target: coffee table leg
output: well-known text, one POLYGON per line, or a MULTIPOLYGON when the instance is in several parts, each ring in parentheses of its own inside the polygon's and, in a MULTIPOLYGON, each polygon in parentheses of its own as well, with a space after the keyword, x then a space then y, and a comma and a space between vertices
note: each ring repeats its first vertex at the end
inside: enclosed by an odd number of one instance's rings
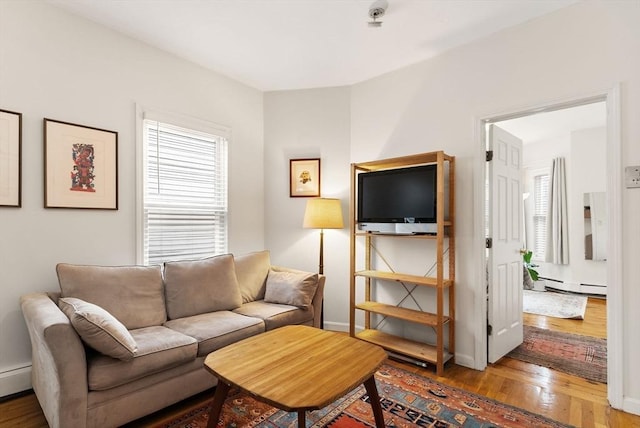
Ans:
POLYGON ((371 404, 377 428, 385 428, 384 422, 384 418, 381 405, 380 400, 377 389, 374 376, 373 375, 364 382, 365 387, 370 399, 371 404))
POLYGON ((298 428, 306 428, 306 411, 304 410, 298 410, 298 428))
POLYGON ((221 381, 219 381, 216 387, 214 398, 212 405, 210 410, 208 423, 206 428, 214 428, 217 426, 221 413, 224 402, 230 389, 230 385, 227 384, 221 381))

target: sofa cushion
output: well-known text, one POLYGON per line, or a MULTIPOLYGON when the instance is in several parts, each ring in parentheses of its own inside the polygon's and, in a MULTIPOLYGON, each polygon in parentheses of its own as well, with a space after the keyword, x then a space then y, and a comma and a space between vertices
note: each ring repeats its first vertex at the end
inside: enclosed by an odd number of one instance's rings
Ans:
POLYGON ((165 262, 165 289, 167 304, 167 311, 169 319, 174 319, 223 310, 231 310, 238 307, 243 303, 239 288, 232 254, 225 254, 201 260, 169 262, 165 262))
POLYGON ((233 312, 244 315, 248 317, 259 318, 263 320, 267 331, 287 325, 302 324, 313 325, 314 311, 312 306, 307 309, 303 309, 293 306, 280 304, 270 303, 261 300, 244 304, 239 308, 234 310, 233 312))
POLYGON ((128 383, 134 380, 195 360, 197 352, 197 341, 193 338, 162 326, 154 326, 130 331, 138 346, 138 351, 132 360, 127 361, 111 358, 101 354, 91 354, 88 359, 88 381, 90 390, 104 390, 128 383))
POLYGON ((137 344, 125 326, 103 308, 76 298, 59 298, 58 305, 70 320, 73 326, 84 342, 97 351, 105 355, 122 360, 130 360, 134 357, 137 350, 137 344))
POLYGON ((62 297, 74 297, 99 306, 111 314, 129 330, 162 324, 166 319, 166 315, 161 270, 161 266, 98 266, 63 264, 58 264, 56 268, 62 297))
POLYGON ((167 321, 165 324, 166 327, 197 339, 198 343, 198 356, 205 356, 214 351, 225 346, 245 338, 261 333, 265 331, 265 324, 261 319, 244 316, 230 311, 219 311, 167 321))
POLYGON ((318 285, 318 274, 305 272, 281 271, 271 270, 267 277, 265 295, 264 301, 268 303, 275 303, 296 306, 302 308, 306 308, 310 307, 318 285))
POLYGON ((266 250, 239 256, 234 256, 235 267, 243 303, 264 299, 266 279, 270 268, 270 253, 266 250))

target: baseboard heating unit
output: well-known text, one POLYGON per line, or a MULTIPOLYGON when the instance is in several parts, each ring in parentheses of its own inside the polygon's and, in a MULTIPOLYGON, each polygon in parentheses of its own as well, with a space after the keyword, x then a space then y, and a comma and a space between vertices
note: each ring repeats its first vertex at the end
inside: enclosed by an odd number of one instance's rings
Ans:
POLYGON ((566 292, 587 295, 606 299, 607 289, 606 285, 590 284, 584 283, 566 282, 562 280, 544 277, 539 277, 539 280, 544 281, 544 289, 550 291, 566 292))

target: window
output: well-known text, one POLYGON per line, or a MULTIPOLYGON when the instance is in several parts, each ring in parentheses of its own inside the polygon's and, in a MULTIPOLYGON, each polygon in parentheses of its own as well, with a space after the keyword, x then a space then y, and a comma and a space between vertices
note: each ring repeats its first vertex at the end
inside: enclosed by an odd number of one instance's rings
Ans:
POLYGON ((142 122, 143 184, 139 190, 142 194, 141 224, 142 234, 139 249, 141 262, 146 265, 159 264, 163 262, 207 257, 227 252, 227 141, 225 132, 204 132, 199 129, 192 129, 150 119, 146 115, 142 122))
POLYGON ((533 218, 534 239, 533 246, 533 258, 539 260, 544 260, 546 251, 547 221, 547 214, 549 195, 549 173, 534 175, 533 182, 533 195, 534 199, 533 218))

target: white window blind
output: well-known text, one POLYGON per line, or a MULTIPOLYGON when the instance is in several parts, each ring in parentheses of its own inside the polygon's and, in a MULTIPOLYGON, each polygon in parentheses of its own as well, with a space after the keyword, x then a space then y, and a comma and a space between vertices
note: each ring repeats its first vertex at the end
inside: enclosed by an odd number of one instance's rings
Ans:
POLYGON ((533 216, 534 238, 533 259, 544 260, 546 248, 546 239, 547 229, 546 225, 547 211, 549 196, 549 174, 541 174, 534 176, 534 187, 533 191, 534 195, 534 211, 533 216))
POLYGON ((227 141, 224 137, 147 119, 143 119, 143 131, 145 159, 143 207, 143 261, 145 265, 159 264, 165 261, 171 261, 202 258, 227 252, 227 141))

